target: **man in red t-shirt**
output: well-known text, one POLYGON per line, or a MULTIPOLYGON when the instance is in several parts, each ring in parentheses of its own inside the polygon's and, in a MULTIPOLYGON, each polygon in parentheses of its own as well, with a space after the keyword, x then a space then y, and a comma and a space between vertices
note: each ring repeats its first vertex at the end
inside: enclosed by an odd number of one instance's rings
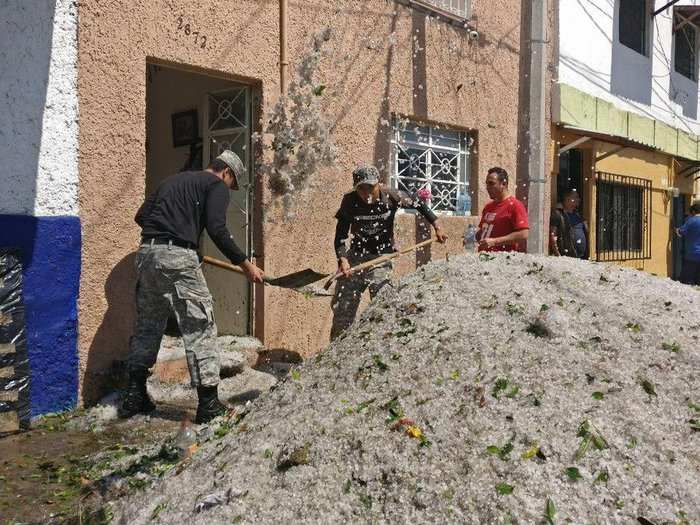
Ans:
POLYGON ((508 174, 505 169, 498 167, 493 167, 488 172, 486 179, 487 190, 492 200, 484 207, 477 235, 479 251, 524 251, 524 242, 528 237, 529 230, 528 215, 525 206, 513 196, 509 195, 508 186, 508 174))

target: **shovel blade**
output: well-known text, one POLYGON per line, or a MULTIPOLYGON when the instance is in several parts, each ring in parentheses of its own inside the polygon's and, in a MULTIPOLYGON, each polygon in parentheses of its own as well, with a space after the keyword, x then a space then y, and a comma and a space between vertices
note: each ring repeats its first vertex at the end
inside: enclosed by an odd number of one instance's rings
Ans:
POLYGON ((301 288, 327 277, 327 274, 322 274, 310 269, 306 269, 276 278, 265 279, 265 282, 273 286, 292 289, 301 288))

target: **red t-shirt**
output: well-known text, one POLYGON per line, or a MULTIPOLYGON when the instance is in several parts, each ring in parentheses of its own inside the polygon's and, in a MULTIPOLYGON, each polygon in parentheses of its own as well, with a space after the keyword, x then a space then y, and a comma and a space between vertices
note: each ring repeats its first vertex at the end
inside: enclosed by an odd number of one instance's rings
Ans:
MULTIPOLYGON (((484 207, 477 235, 477 240, 500 237, 507 235, 515 231, 529 228, 528 217, 527 211, 524 205, 512 195, 499 202, 491 201, 484 207)), ((501 244, 479 251, 523 251, 523 247, 518 242, 513 243, 501 244)))

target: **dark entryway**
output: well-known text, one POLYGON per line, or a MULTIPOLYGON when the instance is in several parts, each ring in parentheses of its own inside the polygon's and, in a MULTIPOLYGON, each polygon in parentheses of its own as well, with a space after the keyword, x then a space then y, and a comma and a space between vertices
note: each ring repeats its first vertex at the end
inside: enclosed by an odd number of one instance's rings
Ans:
POLYGON ((682 195, 672 197, 672 222, 671 226, 674 231, 671 232, 672 244, 671 278, 679 281, 681 273, 684 254, 684 239, 675 234, 675 228, 681 227, 684 222, 686 214, 686 197, 682 195))
MULTIPOLYGON (((253 179, 251 167, 252 136, 251 124, 253 120, 252 87, 227 79, 149 62, 147 66, 146 113, 147 140, 146 153, 146 193, 152 192, 163 179, 185 169, 202 169, 223 150, 230 149, 237 153, 248 167, 248 179, 241 182, 241 190, 232 192, 227 219, 229 229, 236 243, 250 256, 252 249, 252 237, 253 179)), ((252 292, 250 282, 243 276, 206 265, 203 269, 214 300, 214 310, 220 335, 247 335, 252 333, 252 292)), ((201 242, 201 254, 225 259, 205 233, 201 242)))

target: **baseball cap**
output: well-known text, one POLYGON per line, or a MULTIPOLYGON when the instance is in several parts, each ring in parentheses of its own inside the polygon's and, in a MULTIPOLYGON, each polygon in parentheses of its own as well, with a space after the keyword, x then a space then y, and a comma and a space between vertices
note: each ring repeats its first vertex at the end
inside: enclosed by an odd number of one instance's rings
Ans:
POLYGON ((245 168, 243 163, 239 156, 235 153, 230 150, 224 150, 220 155, 215 158, 225 163, 232 171, 238 183, 240 180, 245 174, 245 168))
POLYGON ((365 184, 368 185, 375 185, 379 183, 379 173, 376 167, 372 166, 363 166, 356 168, 353 172, 353 185, 356 190, 359 185, 365 184))

